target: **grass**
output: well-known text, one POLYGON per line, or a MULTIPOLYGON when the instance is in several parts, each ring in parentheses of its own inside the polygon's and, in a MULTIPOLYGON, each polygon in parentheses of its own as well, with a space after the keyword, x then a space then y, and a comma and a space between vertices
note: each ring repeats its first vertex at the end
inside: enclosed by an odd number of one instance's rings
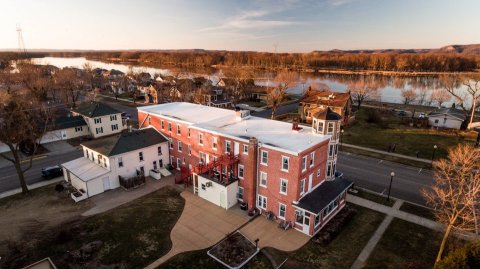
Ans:
POLYGON ((10 247, 10 251, 0 263, 0 268, 19 268, 48 256, 52 259, 58 268, 71 268, 78 264, 85 268, 109 267, 114 268, 143 268, 169 251, 171 247, 170 232, 181 214, 184 205, 184 201, 175 189, 167 187, 138 199, 113 210, 87 218, 72 221, 40 234, 32 234, 20 241, 13 243, 10 247), (101 246, 84 257, 78 257, 87 244, 95 241, 101 241, 101 246))
POLYGON ((435 220, 435 217, 433 209, 431 209, 413 204, 406 202, 404 202, 399 209, 402 211, 406 212, 422 217, 432 220, 435 220))
POLYGON ((461 143, 474 142, 475 138, 473 133, 469 133, 456 131, 443 131, 434 129, 430 129, 409 127, 407 123, 408 119, 403 120, 389 111, 370 108, 361 108, 356 114, 356 118, 355 122, 345 128, 345 132, 341 138, 344 143, 367 147, 385 151, 392 145, 396 143, 395 153, 416 157, 417 150, 419 153, 419 158, 432 159, 434 144, 438 147, 435 153, 435 158, 442 158, 447 156, 447 150, 461 143), (379 111, 381 119, 378 123, 368 123, 368 114, 373 110, 379 111))
MULTIPOLYGON (((217 268, 222 269, 226 267, 216 261, 207 254, 208 249, 203 249, 201 250, 191 251, 178 254, 168 260, 157 268, 160 269, 178 269, 189 268, 204 269, 217 268)), ((260 252, 242 268, 249 269, 268 269, 272 268, 272 267, 267 257, 260 252)))
MULTIPOLYGON (((443 234, 439 232, 431 230, 425 227, 402 220, 398 219, 394 219, 389 226, 381 239, 371 254, 365 265, 364 269, 374 269, 378 268, 387 269, 405 268, 406 264, 418 264, 422 266, 414 268, 432 268, 442 239, 443 234)), ((457 238, 451 238, 446 247, 445 254, 459 246, 465 243, 457 238)))
POLYGON ((312 267, 310 268, 349 268, 353 263, 363 249, 366 244, 384 218, 384 214, 365 208, 351 204, 347 205, 358 210, 357 214, 346 225, 336 238, 326 246, 324 247, 316 243, 311 240, 298 250, 291 252, 285 252, 268 247, 268 252, 272 254, 277 263, 282 263, 287 256, 290 261, 302 265, 298 268, 312 267))
POLYGON ((30 190, 29 190, 28 194, 25 195, 21 193, 16 194, 6 197, 0 199, 0 207, 4 207, 9 208, 7 207, 14 206, 16 202, 17 203, 23 200, 27 200, 33 197, 45 196, 49 196, 57 194, 56 193, 53 186, 58 183, 53 183, 48 185, 30 190))
POLYGON ((350 195, 354 195, 383 205, 391 207, 393 206, 396 200, 392 198, 391 197, 389 201, 387 201, 385 196, 383 196, 370 192, 366 191, 362 189, 357 188, 355 189, 359 192, 355 193, 349 192, 350 195))
POLYGON ((393 156, 365 150, 350 147, 343 145, 339 151, 351 153, 357 155, 361 155, 392 162, 394 162, 410 166, 426 169, 431 169, 431 164, 428 164, 424 162, 416 161, 412 160, 393 156))

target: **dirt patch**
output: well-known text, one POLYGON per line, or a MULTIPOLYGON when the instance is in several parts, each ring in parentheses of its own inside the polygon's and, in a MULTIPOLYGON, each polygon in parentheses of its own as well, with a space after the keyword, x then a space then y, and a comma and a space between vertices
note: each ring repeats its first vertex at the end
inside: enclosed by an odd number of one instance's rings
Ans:
POLYGON ((55 191, 55 183, 44 187, 33 190, 27 195, 20 194, 8 197, 0 200, 0 211, 2 215, 0 219, 0 254, 4 252, 6 245, 6 241, 16 241, 20 238, 32 232, 41 233, 62 223, 79 218, 80 214, 92 207, 91 203, 87 201, 76 203, 65 193, 59 193, 55 191))

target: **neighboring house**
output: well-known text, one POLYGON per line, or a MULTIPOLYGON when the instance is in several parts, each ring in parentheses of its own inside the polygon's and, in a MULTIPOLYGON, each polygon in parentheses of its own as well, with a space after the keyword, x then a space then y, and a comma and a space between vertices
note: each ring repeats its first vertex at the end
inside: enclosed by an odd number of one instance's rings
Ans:
POLYGON ((466 116, 464 111, 452 107, 450 108, 443 108, 437 109, 431 112, 427 115, 429 124, 430 126, 438 128, 459 129, 461 128, 462 123, 466 120, 466 116))
POLYGON ((74 116, 82 116, 86 123, 89 128, 91 136, 94 138, 110 135, 118 133, 127 128, 126 122, 122 120, 121 112, 105 104, 97 102, 86 102, 75 108, 71 110, 74 116))
POLYGON ((314 114, 312 127, 299 127, 297 123, 289 123, 250 116, 249 111, 236 111, 181 102, 147 106, 138 108, 139 127, 152 126, 170 138, 170 161, 175 168, 181 171, 175 182, 192 186, 193 193, 227 210, 239 201, 251 211, 270 212, 286 223, 290 223, 296 230, 311 236, 317 233, 346 203, 347 190, 352 183, 335 177, 341 117, 330 109, 314 114))
MULTIPOLYGON (((208 106, 218 107, 221 108, 228 108, 232 107, 232 103, 230 98, 228 94, 220 87, 214 86, 208 92, 203 95, 204 99, 202 104, 208 106)), ((223 82, 223 80, 220 81, 223 82)))
POLYGON ((110 189, 114 189, 120 187, 120 177, 127 179, 137 176, 149 175, 149 171, 153 169, 159 169, 169 164, 168 139, 153 128, 147 128, 115 135, 82 143, 84 157, 62 164, 64 172, 64 179, 72 185, 77 191, 77 195, 72 194, 72 198, 76 201, 82 200, 110 189))
POLYGON ((62 131, 62 140, 67 139, 90 135, 90 131, 86 122, 82 115, 76 116, 69 116, 57 118, 55 121, 55 128, 62 131))
POLYGON ((301 120, 308 123, 312 123, 312 115, 319 111, 328 107, 338 114, 343 118, 342 125, 348 124, 349 119, 351 114, 351 110, 352 102, 350 93, 343 93, 327 91, 320 91, 309 88, 302 99, 299 104, 299 112, 301 120))

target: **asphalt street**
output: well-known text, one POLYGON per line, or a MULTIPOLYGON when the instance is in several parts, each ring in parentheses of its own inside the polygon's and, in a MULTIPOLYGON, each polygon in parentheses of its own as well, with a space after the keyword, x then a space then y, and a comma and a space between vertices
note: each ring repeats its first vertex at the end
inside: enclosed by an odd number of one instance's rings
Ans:
MULTIPOLYGON (((81 157, 83 154, 81 150, 76 150, 60 154, 54 154, 36 159, 32 163, 32 168, 28 170, 25 174, 27 184, 32 184, 43 180, 41 176, 41 169, 45 167, 61 164, 77 158, 81 157)), ((14 189, 19 188, 20 185, 16 171, 13 165, 1 168, 0 175, 0 193, 14 189)), ((22 164, 25 166, 27 164, 22 164)))
POLYGON ((425 203, 420 193, 421 189, 433 185, 433 174, 431 170, 422 169, 405 165, 381 160, 369 157, 340 152, 337 163, 337 170, 344 173, 344 178, 353 181, 355 185, 377 192, 387 194, 391 176, 391 172, 395 173, 392 183, 391 196, 395 197, 419 204, 425 204, 425 203))

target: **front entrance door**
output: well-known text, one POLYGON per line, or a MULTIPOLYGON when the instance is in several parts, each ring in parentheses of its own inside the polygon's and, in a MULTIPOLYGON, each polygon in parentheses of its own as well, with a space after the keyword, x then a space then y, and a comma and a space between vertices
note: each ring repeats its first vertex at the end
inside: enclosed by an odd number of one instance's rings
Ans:
POLYGON ((110 189, 110 184, 109 177, 104 177, 103 179, 102 177, 104 191, 106 191, 110 189))
POLYGON ((159 161, 159 167, 162 168, 163 166, 163 161, 161 158, 159 161))
POLYGON ((303 231, 304 233, 309 234, 310 226, 310 213, 306 212, 305 213, 304 218, 303 231))

